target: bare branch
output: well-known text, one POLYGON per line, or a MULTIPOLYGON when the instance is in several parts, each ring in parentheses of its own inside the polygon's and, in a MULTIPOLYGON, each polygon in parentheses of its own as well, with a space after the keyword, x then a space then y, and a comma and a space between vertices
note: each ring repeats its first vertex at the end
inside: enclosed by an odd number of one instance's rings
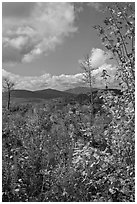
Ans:
POLYGON ((5 91, 14 89, 15 85, 15 82, 14 82, 7 77, 3 77, 2 82, 3 89, 5 90, 5 91))
POLYGON ((11 92, 14 88, 15 87, 15 83, 7 77, 3 77, 2 82, 2 86, 4 91, 8 93, 7 106, 8 111, 10 108, 11 96, 11 92))

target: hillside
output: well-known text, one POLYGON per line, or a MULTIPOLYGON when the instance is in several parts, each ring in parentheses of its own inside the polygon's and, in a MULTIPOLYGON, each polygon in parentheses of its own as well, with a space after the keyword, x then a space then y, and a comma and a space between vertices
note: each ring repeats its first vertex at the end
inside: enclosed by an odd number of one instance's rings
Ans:
MULTIPOLYGON (((90 93, 90 88, 88 87, 78 87, 70 89, 69 89, 64 92, 75 94, 75 95, 84 94, 90 93)), ((116 94, 122 94, 122 93, 120 89, 112 88, 111 88, 107 89, 107 90, 112 91, 116 94)), ((102 91, 100 92, 104 91, 102 92, 106 91, 106 89, 96 88, 94 88, 92 89, 93 93, 94 93, 98 91, 102 91)))
MULTIPOLYGON (((29 100, 42 99, 50 99, 64 97, 69 97, 74 95, 74 94, 62 91, 60 91, 52 89, 46 89, 44 90, 33 91, 23 90, 12 90, 11 95, 12 99, 22 99, 24 102, 24 99, 28 100, 29 102, 29 100)), ((7 93, 5 91, 2 96, 3 98, 4 101, 7 97, 7 93)))
MULTIPOLYGON (((78 94, 85 94, 89 92, 90 92, 90 88, 88 87, 78 87, 74 88, 66 90, 67 93, 78 94)), ((93 88, 93 92, 99 90, 98 88, 93 88)))
POLYGON ((53 98, 66 97, 73 96, 74 94, 68 92, 55 90, 56 89, 47 89, 43 90, 40 90, 32 92, 36 94, 35 95, 39 98, 49 99, 53 98))
MULTIPOLYGON (((65 90, 67 91, 60 91, 53 89, 47 89, 34 91, 24 90, 12 90, 11 95, 12 101, 21 102, 39 102, 44 100, 60 98, 75 98, 77 95, 82 94, 86 94, 91 91, 90 90, 88 87, 76 87, 76 88, 65 90)), ((6 92, 2 94, 2 97, 3 103, 6 99, 7 101, 7 94, 6 92)), ((117 94, 121 94, 121 91, 117 89, 109 89, 110 91, 112 90, 117 94)), ((102 90, 103 92, 103 89, 101 89, 93 88, 93 92, 97 92, 98 90, 102 90)))

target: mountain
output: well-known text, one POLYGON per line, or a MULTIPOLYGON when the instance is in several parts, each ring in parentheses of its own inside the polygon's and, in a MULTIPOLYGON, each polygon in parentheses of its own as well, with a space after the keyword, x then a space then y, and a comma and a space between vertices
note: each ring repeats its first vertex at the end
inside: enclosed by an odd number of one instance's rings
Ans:
MULTIPOLYGON (((87 87, 76 87, 76 88, 65 90, 67 91, 60 91, 53 89, 47 89, 35 91, 23 90, 12 90, 11 95, 11 100, 12 102, 23 103, 37 103, 41 102, 45 100, 52 99, 61 98, 65 98, 68 100, 74 99, 77 100, 77 96, 82 94, 84 95, 89 92, 90 92, 90 89, 87 87)), ((2 100, 4 105, 7 101, 7 94, 5 91, 2 95, 2 100)), ((115 92, 117 94, 122 94, 120 90, 114 89, 109 89, 111 92, 111 90, 115 92)), ((93 88, 93 93, 95 93, 99 90, 106 91, 102 89, 93 88)), ((85 96, 78 96, 81 97, 87 97, 85 96)))
POLYGON ((48 99, 52 98, 67 97, 75 95, 74 94, 63 91, 59 91, 54 89, 44 89, 46 90, 42 90, 34 91, 34 93, 39 97, 37 98, 41 98, 48 99))
MULTIPOLYGON (((64 92, 75 94, 85 94, 89 92, 90 92, 90 88, 88 87, 78 87, 70 89, 69 89, 64 92)), ((93 88, 92 90, 93 92, 99 90, 98 88, 93 88)))
MULTIPOLYGON (((11 93, 11 97, 16 98, 37 98, 35 93, 33 91, 25 90, 20 90, 16 89, 18 90, 12 90, 11 93)), ((3 92, 3 97, 6 97, 7 95, 6 91, 4 94, 3 92)))
MULTIPOLYGON (((35 99, 51 99, 63 97, 67 97, 74 96, 74 94, 63 91, 59 91, 54 89, 47 89, 43 90, 34 91, 22 90, 12 90, 11 95, 12 99, 16 99, 20 101, 21 98, 24 102, 24 99, 30 101, 38 101, 35 99)), ((4 101, 7 97, 7 93, 5 91, 2 96, 2 97, 4 101)))
MULTIPOLYGON (((65 90, 65 92, 77 95, 81 94, 85 94, 90 93, 90 88, 88 87, 75 87, 77 88, 73 88, 71 89, 65 90)), ((120 89, 121 88, 108 88, 107 90, 112 91, 116 94, 120 94, 121 96, 122 92, 120 89)), ((104 91, 103 92, 106 91, 106 90, 107 89, 97 88, 92 88, 93 93, 98 91, 102 91, 100 92, 104 91)))

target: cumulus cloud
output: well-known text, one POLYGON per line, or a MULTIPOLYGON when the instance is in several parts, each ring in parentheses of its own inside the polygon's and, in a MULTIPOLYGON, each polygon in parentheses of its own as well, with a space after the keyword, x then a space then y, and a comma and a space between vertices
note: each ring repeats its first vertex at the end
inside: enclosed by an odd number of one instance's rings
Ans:
POLYGON ((24 45, 26 45, 27 41, 27 37, 19 36, 10 40, 9 41, 9 46, 10 46, 18 50, 21 50, 24 45))
POLYGON ((90 58, 91 64, 93 68, 98 68, 104 64, 105 64, 107 60, 111 57, 111 54, 108 52, 106 52, 101 49, 97 48, 93 48, 91 51, 91 55, 90 58))
POLYGON ((90 62, 90 68, 93 70, 97 70, 98 73, 99 68, 105 64, 106 64, 107 60, 111 58, 112 54, 111 56, 111 53, 103 51, 102 49, 97 48, 93 48, 90 53, 88 57, 89 58, 87 62, 86 56, 85 59, 79 60, 78 59, 79 64, 84 65, 82 66, 87 66, 88 68, 89 64, 90 62))
POLYGON ((65 75, 63 74, 58 76, 52 75, 48 73, 46 73, 40 76, 21 76, 14 74, 10 73, 3 69, 2 71, 2 75, 7 77, 11 79, 11 80, 15 82, 16 86, 15 88, 17 89, 21 89, 34 90, 50 88, 60 90, 64 90, 66 89, 75 87, 85 85, 82 80, 83 75, 80 73, 73 75, 65 75))
MULTIPOLYGON (((106 70, 109 76, 107 80, 111 87, 116 86, 118 83, 115 78, 117 68, 111 64, 108 64, 107 62, 111 57, 111 53, 103 51, 102 49, 97 48, 93 48, 89 56, 90 67, 92 71, 92 75, 94 76, 95 80, 95 86, 97 87, 101 87, 105 85, 105 82, 101 76, 102 76, 103 69, 104 70, 106 70)), ((86 59, 82 60, 79 60, 79 63, 85 67, 85 66, 89 66, 87 62, 86 64, 86 59)))
POLYGON ((55 2, 42 2, 44 3, 37 2, 31 7, 29 3, 29 8, 27 12, 27 17, 22 15, 17 18, 18 15, 13 14, 9 12, 11 15, 4 15, 3 18, 3 62, 9 62, 10 59, 12 63, 13 62, 29 62, 38 56, 42 54, 47 54, 50 50, 54 50, 57 45, 63 43, 64 37, 69 35, 77 31, 77 26, 76 28, 74 24, 75 18, 74 5, 70 3, 64 2, 59 3, 55 2), (18 55, 9 59, 9 57, 5 56, 5 49, 14 49, 14 55, 18 55))
MULTIPOLYGON (((15 89, 20 89, 35 90, 51 88, 53 89, 62 90, 62 91, 67 89, 76 87, 81 86, 87 86, 87 85, 83 80, 83 75, 84 74, 80 73, 73 75, 67 75, 63 74, 56 76, 57 75, 52 75, 48 73, 46 73, 40 76, 22 76, 10 73, 3 69, 2 71, 2 75, 8 77, 13 81, 14 81, 16 85, 15 89)), ((110 83, 110 87, 113 87, 114 89, 114 86, 116 83, 114 76, 116 71, 116 68, 111 65, 103 64, 105 65, 101 66, 98 70, 94 70, 93 73, 93 74, 95 78, 95 82, 94 87, 102 88, 105 87, 105 84, 101 77, 101 76, 103 69, 106 69, 107 70, 109 75, 110 75, 109 81, 110 83)))

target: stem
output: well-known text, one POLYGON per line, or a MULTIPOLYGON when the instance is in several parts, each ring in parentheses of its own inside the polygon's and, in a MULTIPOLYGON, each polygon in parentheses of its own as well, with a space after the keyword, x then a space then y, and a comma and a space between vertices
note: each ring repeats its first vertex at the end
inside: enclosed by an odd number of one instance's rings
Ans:
POLYGON ((10 108, 10 90, 8 90, 8 104, 7 107, 9 111, 10 108))
POLYGON ((119 26, 118 26, 115 18, 111 11, 110 12, 111 16, 113 19, 115 23, 116 28, 118 29, 118 33, 119 33, 124 47, 126 55, 126 56, 130 61, 130 57, 129 59, 127 49, 125 43, 125 42, 121 33, 120 30, 119 26))

